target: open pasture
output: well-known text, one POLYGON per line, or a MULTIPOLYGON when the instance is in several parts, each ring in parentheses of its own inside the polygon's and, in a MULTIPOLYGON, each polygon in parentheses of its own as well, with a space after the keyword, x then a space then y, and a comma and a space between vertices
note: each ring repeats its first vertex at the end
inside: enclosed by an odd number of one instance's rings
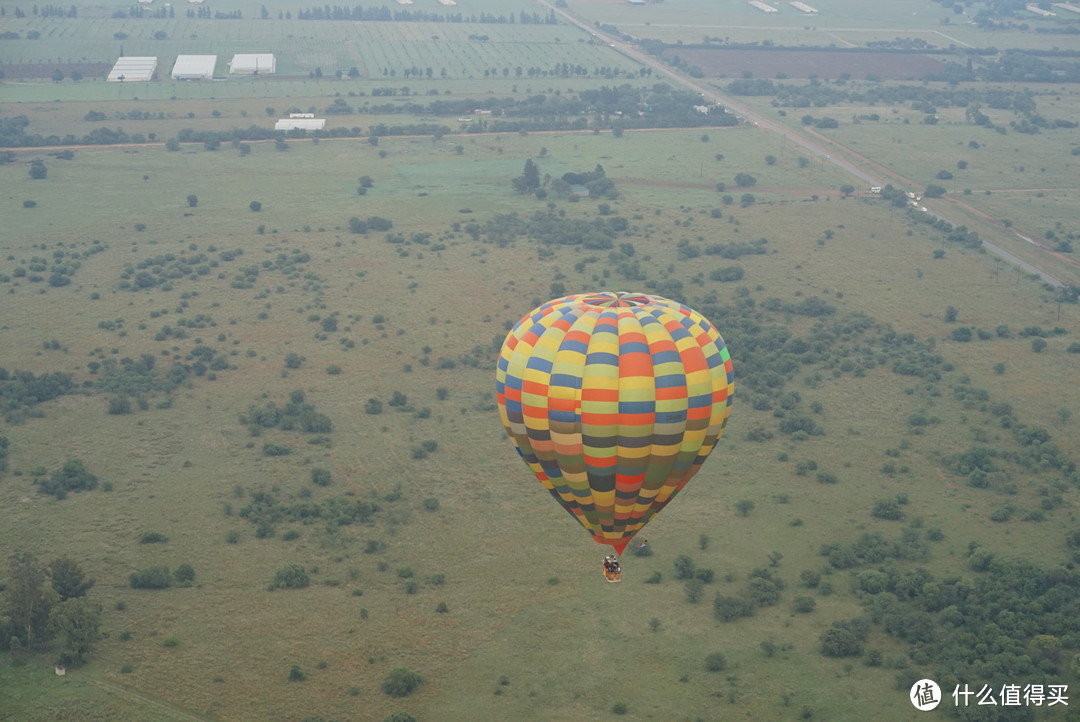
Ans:
MULTIPOLYGON (((967 566, 967 543, 1052 566, 1063 560, 1077 492, 1050 470, 1010 471, 1011 487, 972 488, 945 461, 977 441, 1014 450, 1012 438, 971 389, 986 389, 991 402, 1012 404, 1017 422, 1048 427, 1067 454, 1078 454, 1066 409, 1077 406, 1068 346, 1080 331, 1076 305, 1057 307, 1040 284, 999 271, 991 256, 965 251, 874 201, 826 195, 844 181, 837 171, 800 167, 760 130, 711 130, 479 136, 291 143, 284 154, 258 142, 248 157, 200 147, 78 150, 71 161, 47 159, 48 178, 30 180, 24 150, 0 170, 1 262, 0 366, 67 373, 94 383, 87 363, 152 355, 163 368, 207 345, 229 362, 128 414, 108 415, 110 393, 95 388, 42 405, 46 417, 0 427, 11 442, 10 471, 0 479, 0 545, 27 545, 45 559, 71 553, 94 578, 108 634, 85 671, 216 719, 372 718, 403 708, 419 719, 592 719, 623 703, 633 716, 675 719, 734 714, 757 720, 797 715, 805 706, 822 718, 910 719, 906 691, 894 689, 897 669, 821 657, 819 636, 834 622, 865 614, 847 571, 832 569, 818 550, 872 531, 891 539, 944 529, 924 561, 892 561, 901 568, 978 578, 967 566), (653 557, 626 556, 624 584, 604 585, 596 567, 601 552, 535 483, 508 445, 493 406, 492 357, 508 325, 560 289, 645 288, 674 282, 691 305, 714 304, 740 374, 732 423, 700 475, 648 530, 653 557), (823 433, 796 437, 777 430, 779 401, 751 382, 755 325, 811 342, 854 320, 864 313, 880 326, 832 335, 781 384, 794 411, 812 417, 823 433), (502 244, 484 228, 501 214, 537 212, 594 222, 615 214, 629 221, 612 249, 589 249, 525 235, 502 244), (509 188, 527 158, 551 175, 603 166, 620 193, 618 200, 542 201, 509 188), (275 522, 268 536, 242 512, 261 492, 284 504, 365 501, 380 507, 367 522, 337 525, 314 519, 275 522), (727 625, 712 616, 712 597, 744 595, 750 572, 763 567, 787 582, 779 603, 727 625), (252 405, 285 404, 297 390, 334 424, 324 435, 244 425, 252 405), (896 374, 880 337, 888 328, 933 345, 951 367, 938 381, 896 374), (39 464, 51 470, 73 455, 112 486, 60 500, 34 492, 30 471, 39 464), (37 256, 88 250, 103 243, 106 249, 83 258, 71 285, 57 288, 13 273, 37 256), (122 288, 126 264, 168 268, 167 255, 205 258, 207 268, 140 291, 122 288), (130 589, 127 576, 151 564, 193 565, 196 584, 159 591, 130 589), (679 554, 716 573, 700 603, 689 603, 672 569, 679 554), (726 205, 714 185, 745 169, 758 177, 753 206, 726 205), (425 678, 409 698, 389 698, 379 687, 391 669, 404 665, 425 678), (1066 329, 1037 354, 1028 339, 994 334, 998 325, 1066 329), (303 564, 313 583, 306 589, 268 591, 277 569, 303 564), (393 237, 349 232, 351 216, 390 218, 393 237), (710 245, 753 244, 763 239, 766 252, 730 258, 704 251, 710 245), (901 521, 871 517, 874 503, 904 494, 901 521), (816 318, 785 310, 811 298, 834 308, 834 315, 816 318), (957 324, 989 330, 992 337, 960 344, 950 337, 957 324), (801 585, 800 573, 824 569, 830 592, 801 585), (1021 520, 1054 494, 1062 498, 1039 522, 1021 520), (712 280, 713 269, 741 267, 739 281, 712 280), (728 670, 707 672, 704 659, 723 652, 728 670), (329 487, 311 483, 313 467, 331 471, 329 487), (925 434, 909 420, 919 415, 938 419, 925 434), (793 611, 796 596, 814 599, 812 613, 793 611), (139 544, 146 530, 169 537, 164 544, 139 544), (266 456, 266 443, 292 447, 291 455, 266 456), (354 192, 360 174, 375 181, 366 196, 354 192), (1005 505, 1015 508, 1007 522, 988 519, 1005 505), (387 405, 379 415, 364 412, 371 397, 387 405), (642 278, 627 278, 624 264, 637 260, 642 278), (754 502, 746 517, 734 511, 739 500, 754 502), (389 406, 396 390, 407 397, 406 406, 389 406), (307 680, 287 681, 294 664, 307 680)), ((907 658, 908 646, 874 626, 866 644, 919 676, 932 670, 907 658)))

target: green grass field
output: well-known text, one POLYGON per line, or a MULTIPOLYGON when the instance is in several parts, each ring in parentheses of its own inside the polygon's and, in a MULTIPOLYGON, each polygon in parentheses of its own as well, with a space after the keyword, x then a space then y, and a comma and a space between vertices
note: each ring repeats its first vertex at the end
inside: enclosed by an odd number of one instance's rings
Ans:
MULTIPOLYGON (((198 22, 177 18, 174 25, 221 55, 276 39, 296 55, 330 47, 340 63, 448 64, 449 80, 356 80, 367 96, 346 96, 351 80, 113 85, 85 82, 0 84, 0 116, 29 115, 33 132, 83 135, 88 110, 107 112, 105 125, 157 136, 148 145, 77 148, 69 161, 48 150, 16 149, 0 176, 0 368, 73 374, 77 391, 25 409, 3 407, 0 434, 10 442, 7 472, 0 472, 0 551, 28 550, 47 561, 68 554, 97 580, 88 597, 102 605, 102 639, 79 674, 57 677, 49 664, 0 652, 0 719, 381 720, 400 709, 420 720, 531 719, 912 719, 904 678, 943 677, 924 649, 871 624, 861 657, 823 657, 820 636, 835 622, 882 614, 885 597, 858 590, 861 574, 880 568, 981 582, 969 559, 974 548, 1066 574, 1077 560, 1065 537, 1076 529, 1076 353, 1080 308, 998 258, 945 239, 942 232, 868 194, 849 176, 755 127, 491 134, 330 140, 251 143, 250 155, 191 144, 169 153, 162 142, 184 128, 223 130, 270 122, 264 108, 326 107, 338 92, 358 106, 380 85, 451 90, 451 97, 571 92, 613 80, 501 77, 507 62, 616 63, 565 26, 369 23, 359 59, 340 44, 352 26, 310 21, 198 22), (596 564, 604 553, 547 495, 510 448, 494 405, 494 357, 509 325, 552 295, 599 289, 666 291, 712 313, 736 364, 736 404, 726 433, 702 471, 645 532, 652 556, 624 555, 624 583, 604 584, 596 564), (529 158, 551 177, 603 166, 619 197, 576 201, 516 195, 510 185, 529 158), (557 222, 628 220, 609 250, 548 244, 543 236, 499 240, 499 229, 539 212, 557 222), (159 372, 214 357, 172 389, 135 391, 131 414, 110 414, 110 366, 148 355, 159 372), (269 496, 285 505, 377 504, 369 520, 339 525, 313 516, 259 525, 242 514, 269 496), (298 390, 334 427, 318 434, 244 425, 253 406, 286 405, 298 390), (838 568, 822 552, 868 533, 926 550, 925 555, 838 568), (745 597, 759 568, 784 581, 778 602, 727 624, 712 613, 715 596, 745 597), (36 492, 39 468, 50 474, 72 458, 82 459, 103 484, 61 500, 36 492), (153 565, 194 567, 193 585, 133 590, 128 575, 153 565), (956 470, 956 456, 979 446, 994 449, 996 468, 982 489, 956 470), (680 554, 715 574, 698 602, 690 602, 674 568, 680 554), (419 672, 424 682, 408 697, 391 698, 380 685, 399 666, 419 672), (302 564, 312 581, 306 589, 270 589, 277 570, 302 564), (350 233, 352 217, 390 219, 391 232, 350 233), (725 258, 710 249, 762 241, 766 252, 725 258), (70 285, 50 286, 52 265, 78 260, 70 285), (872 516, 875 503, 903 498, 899 521, 872 516), (780 424, 801 414, 822 433, 786 433, 780 424), (1053 441, 1034 448, 1014 431, 1043 427, 1053 441), (808 351, 764 350, 777 338, 806 340, 808 351), (931 376, 897 372, 915 351, 931 376), (737 265, 738 281, 712 281, 711 273, 737 265), (165 117, 117 121, 136 107, 165 117), (819 317, 799 311, 809 301, 833 310, 819 317), (727 668, 709 672, 705 658, 720 652, 727 668), (29 177, 34 159, 45 160, 47 179, 29 177), (754 187, 734 188, 739 171, 755 175, 754 187), (313 468, 332 473, 328 487, 312 483, 313 468), (136 291, 140 270, 162 282, 136 291), (289 455, 266 456, 264 444, 288 446, 289 455), (146 531, 167 536, 165 543, 139 543, 146 531), (492 43, 469 43, 469 32, 487 32, 492 43), (379 415, 364 412, 371 398, 385 403, 379 415), (374 181, 364 196, 356 194, 361 175, 374 181)), ((935 127, 910 108, 835 106, 804 111, 841 120, 820 135, 918 184, 943 168, 958 174, 934 209, 1074 284, 1076 267, 1024 243, 980 213, 1038 235, 1075 226, 1075 129, 1004 135, 963 125, 963 109, 944 108, 935 127), (866 111, 882 114, 878 124, 849 121, 866 111)), ((630 6, 570 1, 573 12, 626 30, 626 16, 696 43, 716 6, 698 2, 630 6)), ((115 28, 150 37, 157 22, 94 18, 85 37, 60 20, 11 19, 11 27, 55 27, 47 43, 108 47, 115 28)), ((1018 644, 1039 666, 1024 677, 1075 683, 1076 634, 1066 634, 1058 663, 1048 666, 1032 637, 1018 644)), ((1076 116, 1068 86, 1036 98, 1048 119, 1076 116)), ((405 114, 359 113, 333 121, 347 126, 420 122, 405 114)), ((486 1, 456 6, 463 12, 531 11, 540 5, 486 1)), ((879 31, 911 10, 896 6, 873 22, 879 31)), ((755 106, 797 129, 800 111, 778 117, 766 100, 755 106)), ((1036 711, 1035 719, 1069 719, 1057 706, 1036 711)), ((855 21, 866 10, 850 4, 835 9, 855 21)), ((255 18, 259 5, 223 3, 255 18)), ((23 53, 21 39, 0 52, 23 53)))
MULTIPOLYGON (((604 586, 594 568, 598 550, 566 519, 512 454, 493 411, 490 369, 436 370, 418 363, 426 344, 436 359, 490 344, 562 274, 569 291, 613 284, 592 278, 605 264, 572 267, 590 252, 561 248, 546 261, 524 240, 505 248, 475 242, 450 226, 502 212, 531 213, 544 205, 510 193, 507 180, 529 156, 546 172, 604 164, 623 194, 613 211, 634 218, 629 239, 649 259, 650 276, 686 279, 730 260, 676 260, 675 243, 767 238, 772 253, 738 259, 754 299, 818 297, 920 337, 947 337, 944 306, 955 305, 963 324, 1077 328, 1076 308, 1058 309, 1036 283, 993 274, 992 258, 951 249, 941 261, 930 258, 940 242, 873 203, 850 199, 794 200, 759 190, 759 204, 710 217, 720 198, 710 187, 651 187, 640 179, 673 179, 703 147, 697 131, 592 137, 568 134, 467 138, 461 157, 427 140, 385 140, 383 158, 361 141, 295 143, 287 154, 258 143, 253 152, 79 150, 71 162, 51 161, 46 181, 29 180, 21 162, 4 166, 5 216, 17 220, 4 237, 5 274, 31 255, 103 241, 109 248, 87 259, 69 287, 58 289, 14 279, 6 283, 3 364, 8 369, 65 370, 85 380, 90 358, 185 355, 198 341, 225 351, 236 368, 177 390, 171 407, 109 417, 106 395, 69 396, 45 406, 46 417, 4 428, 14 451, 0 494, 8 513, 4 544, 77 557, 99 582, 92 592, 105 606, 106 639, 85 672, 217 719, 300 718, 315 711, 324 718, 381 717, 400 706, 421 718, 514 717, 581 719, 607 714, 614 702, 662 718, 711 718, 719 706, 753 717, 795 714, 806 704, 827 718, 873 708, 882 718, 907 719, 906 705, 886 669, 850 670, 818 655, 816 638, 831 621, 860 613, 842 572, 812 615, 792 615, 789 600, 732 625, 717 625, 706 603, 687 604, 670 568, 679 553, 717 571, 716 591, 733 594, 771 550, 784 555, 777 570, 795 595, 799 571, 822 567, 817 547, 871 530, 894 536, 902 525, 869 517, 874 500, 907 492, 906 517, 948 530, 927 565, 936 574, 963 573, 967 542, 1038 560, 1060 558, 1068 505, 1043 523, 984 521, 1005 499, 1023 509, 1037 505, 1044 474, 1017 480, 1013 497, 960 486, 938 460, 964 448, 973 434, 1007 443, 982 414, 946 396, 912 395, 888 368, 797 387, 805 403, 820 402, 825 435, 804 441, 747 442, 748 429, 775 422, 742 399, 719 449, 681 499, 648 529, 655 556, 628 562, 626 584, 604 586), (315 499, 343 493, 379 500, 401 487, 404 499, 385 503, 371 526, 286 525, 264 540, 237 513, 256 490, 294 499, 307 487, 315 499), (192 247, 245 250, 217 276, 177 280, 173 291, 116 291, 123 264, 163 253, 184 254, 192 247), (307 446, 304 435, 275 431, 253 439, 237 420, 253 402, 283 401, 298 388, 335 422, 330 445, 307 446), (57 500, 34 493, 28 473, 37 464, 52 469, 74 455, 114 487, 57 500), (391 217, 396 233, 429 232, 447 245, 441 252, 347 233, 350 215, 391 217), (196 587, 158 592, 127 589, 127 574, 149 565, 188 563, 197 570, 196 587), (312 255, 302 276, 290 279, 265 269, 252 289, 231 288, 235 265, 259 265, 298 249, 312 255), (413 667, 427 680, 417 693, 398 703, 378 691, 383 675, 394 666, 413 667), (427 420, 389 409, 377 417, 362 412, 367 397, 387 399, 395 389, 433 411, 427 420), (306 591, 266 591, 276 569, 292 561, 318 570, 306 591), (153 341, 160 328, 202 313, 215 324, 180 340, 153 341), (929 406, 942 420, 939 434, 912 437, 904 419, 929 406), (907 475, 881 475, 883 451, 906 440, 907 475), (813 458, 839 482, 825 485, 792 472, 794 462, 813 458), (323 341, 310 317, 336 312, 344 325, 323 341), (716 650, 728 656, 727 674, 703 672, 703 657, 716 650), (307 481, 310 467, 330 468, 335 483, 324 491, 307 481), (291 457, 262 457, 266 440, 294 446, 291 457), (426 438, 439 442, 430 458, 414 461, 409 451, 426 438), (170 537, 165 545, 138 545, 137 535, 150 529, 170 537), (73 190, 94 183, 100 197, 125 198, 121 207, 73 190), (421 582, 415 595, 402 591, 404 566, 421 582), (352 188, 361 172, 376 182, 361 199, 352 188), (731 507, 739 499, 754 500, 755 510, 744 520, 731 507), (301 368, 282 373, 288 352, 307 357, 301 368), (785 650, 767 659, 757 646, 770 638, 785 650), (284 682, 293 663, 307 671, 307 682, 284 682), (372 538, 387 544, 384 553, 362 553, 372 538), (418 503, 429 495, 440 501, 435 515, 418 503), (119 319, 121 330, 100 330, 99 322, 119 319), (665 582, 641 585, 656 570, 665 582), (53 337, 65 351, 41 349, 53 337)), ((939 344, 942 354, 976 385, 1013 404, 1024 421, 1058 427, 1058 410, 1072 406, 1067 335, 1036 356, 1025 339, 939 344)), ((724 167, 750 167, 763 148, 715 132, 706 147, 725 150, 724 167)), ((690 303, 712 289, 732 299, 730 284, 688 285, 690 303)), ((572 217, 595 217, 595 201, 558 205, 572 217)), ((876 634, 871 643, 895 655, 897 642, 876 634)), ((813 335, 812 323, 790 319, 792 333, 813 335)))

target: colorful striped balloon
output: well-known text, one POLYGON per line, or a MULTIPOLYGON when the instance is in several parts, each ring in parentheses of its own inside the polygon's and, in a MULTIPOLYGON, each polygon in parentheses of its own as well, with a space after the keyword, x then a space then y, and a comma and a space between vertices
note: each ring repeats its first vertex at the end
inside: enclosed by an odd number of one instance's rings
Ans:
POLYGON ((688 307, 663 297, 621 292, 576 294, 547 302, 519 321, 504 340, 496 372, 497 401, 503 425, 521 457, 548 491, 599 543, 612 545, 620 554, 633 536, 677 494, 702 465, 724 430, 730 411, 734 386, 731 357, 720 335, 708 320, 688 307))

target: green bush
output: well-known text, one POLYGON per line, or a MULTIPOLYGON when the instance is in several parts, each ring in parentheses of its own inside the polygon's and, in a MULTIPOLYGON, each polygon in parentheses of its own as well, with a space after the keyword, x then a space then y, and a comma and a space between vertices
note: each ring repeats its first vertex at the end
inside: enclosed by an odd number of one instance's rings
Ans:
POLYGON ((395 668, 390 673, 387 679, 382 683, 381 688, 384 693, 393 697, 405 697, 409 695, 418 688, 422 681, 422 677, 417 673, 406 668, 395 668))
POLYGON ((177 582, 182 583, 194 581, 195 576, 195 572, 193 568, 190 564, 185 563, 180 565, 174 572, 173 575, 177 582))
POLYGON ((164 535, 157 532, 145 531, 140 535, 139 542, 143 544, 158 543, 163 543, 168 541, 168 538, 164 535))
POLYGON ((167 566, 152 566, 129 575, 129 583, 132 588, 137 589, 161 589, 168 588, 172 582, 172 577, 170 570, 167 566))
POLYGON ((705 660, 705 667, 707 671, 714 672, 723 671, 726 667, 726 657, 721 653, 717 652, 708 655, 705 660))
POLYGON ((294 563, 281 568, 276 572, 272 588, 287 588, 294 589, 307 587, 310 583, 310 579, 303 566, 299 564, 294 563))

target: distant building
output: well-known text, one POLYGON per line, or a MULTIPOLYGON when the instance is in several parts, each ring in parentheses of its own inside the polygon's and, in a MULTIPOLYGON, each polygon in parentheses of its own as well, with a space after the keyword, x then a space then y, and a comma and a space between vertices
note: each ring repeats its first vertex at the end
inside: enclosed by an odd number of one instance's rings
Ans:
POLYGON ((267 75, 276 73, 276 59, 274 54, 235 54, 229 64, 230 74, 237 75, 267 75))
POLYGON ((289 116, 290 119, 311 119, 315 118, 314 113, 290 113, 289 116))
POLYGON ((1071 12, 1080 14, 1080 7, 1075 6, 1068 3, 1054 3, 1053 6, 1054 7, 1071 12))
POLYGON ((290 118, 288 119, 279 119, 275 124, 275 130, 290 130, 294 129, 315 130, 321 130, 325 128, 326 123, 326 119, 306 118, 290 118))
POLYGON ((152 80, 157 66, 157 57, 120 57, 108 75, 106 81, 111 82, 146 82, 152 80))
POLYGON ((1056 17, 1056 14, 1050 11, 1041 8, 1034 4, 1030 3, 1026 5, 1026 11, 1045 17, 1056 17))
POLYGON ((174 80, 212 80, 217 59, 217 55, 178 55, 170 77, 174 80))
POLYGON ((779 11, 774 7, 765 3, 760 0, 750 0, 748 4, 753 7, 762 11, 766 13, 776 13, 779 11))
POLYGON ((590 191, 586 186, 578 184, 570 185, 570 193, 575 196, 582 197, 590 197, 590 191))
POLYGON ((788 4, 805 14, 819 14, 817 9, 797 0, 793 0, 788 4))

